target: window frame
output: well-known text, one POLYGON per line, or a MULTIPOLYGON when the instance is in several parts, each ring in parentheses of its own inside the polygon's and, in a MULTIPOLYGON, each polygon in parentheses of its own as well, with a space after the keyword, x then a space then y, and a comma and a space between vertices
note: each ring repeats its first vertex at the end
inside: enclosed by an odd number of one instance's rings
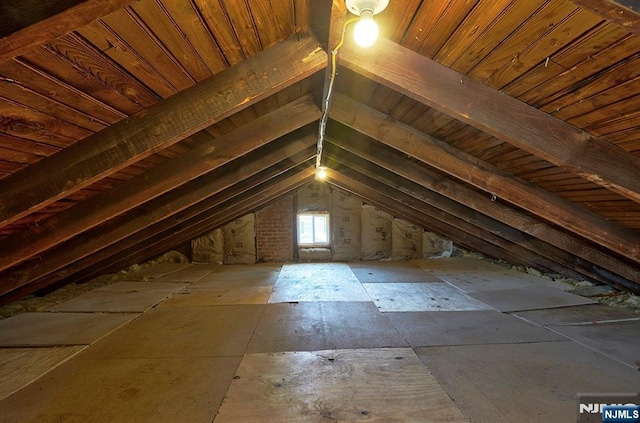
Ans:
POLYGON ((297 246, 301 248, 326 247, 330 247, 331 243, 330 218, 330 213, 326 211, 306 211, 304 212, 298 212, 296 216, 297 246), (312 216, 312 229, 313 233, 312 237, 314 242, 310 243, 301 243, 301 229, 300 220, 301 216, 312 216), (316 242, 315 231, 315 219, 319 216, 323 216, 326 220, 326 224, 327 242, 316 242))

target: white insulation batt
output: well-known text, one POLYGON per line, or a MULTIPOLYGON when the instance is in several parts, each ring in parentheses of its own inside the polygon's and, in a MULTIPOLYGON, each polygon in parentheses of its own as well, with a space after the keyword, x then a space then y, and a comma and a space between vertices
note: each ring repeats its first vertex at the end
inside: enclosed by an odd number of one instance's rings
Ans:
POLYGON ((332 255, 331 259, 334 261, 359 261, 361 257, 362 243, 361 219, 363 203, 360 201, 346 194, 333 190, 331 193, 331 222, 332 232, 331 236, 332 244, 332 255))
POLYGON ((219 264, 223 263, 223 244, 224 238, 222 229, 218 228, 191 241, 192 253, 192 262, 196 263, 219 264))
POLYGON ((330 211, 330 189, 328 185, 324 183, 311 182, 298 189, 296 192, 297 198, 297 203, 298 211, 302 212, 307 211, 330 211))
POLYGON ((255 218, 254 214, 248 214, 240 218, 234 220, 223 227, 224 241, 224 264, 248 264, 256 262, 256 243, 255 218))
POLYGON ((392 251, 392 216, 384 211, 380 210, 373 206, 366 205, 362 207, 362 260, 375 260, 390 259, 392 251))
POLYGON ((451 256, 453 249, 453 241, 446 239, 435 233, 425 231, 423 234, 423 246, 422 250, 423 254, 423 258, 446 258, 451 256))
POLYGON ((392 260, 402 260, 419 259, 423 257, 423 230, 410 222, 400 219, 394 218, 392 222, 392 260))

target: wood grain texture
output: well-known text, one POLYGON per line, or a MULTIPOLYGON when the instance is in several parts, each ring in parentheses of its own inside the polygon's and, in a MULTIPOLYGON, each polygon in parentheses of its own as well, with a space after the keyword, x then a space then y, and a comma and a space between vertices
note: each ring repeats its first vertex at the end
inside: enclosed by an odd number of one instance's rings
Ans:
POLYGON ((30 1, 17 7, 6 4, 0 10, 2 20, 6 22, 16 18, 15 11, 26 15, 17 17, 22 23, 23 28, 9 34, 3 34, 3 38, 0 38, 0 63, 24 53, 35 46, 43 44, 126 6, 134 0, 67 0, 63 2, 52 0, 38 1, 30 1))
POLYGON ((566 168, 588 180, 616 191, 636 202, 640 202, 640 188, 637 183, 640 178, 640 159, 609 143, 490 88, 402 47, 381 39, 377 46, 377 53, 374 57, 348 45, 340 56, 340 62, 347 67, 394 89, 412 98, 442 111, 555 164, 566 168))
POLYGON ((640 35, 640 7, 636 2, 629 0, 571 0, 571 2, 602 17, 603 18, 614 22, 636 35, 640 35))
POLYGON ((612 223, 555 195, 517 178, 493 166, 414 129, 395 121, 391 118, 343 96, 336 94, 331 111, 330 116, 342 123, 451 175, 491 193, 586 238, 594 241, 636 262, 640 262, 640 236, 622 227, 612 223))
POLYGON ((232 67, 148 109, 107 128, 66 149, 61 153, 41 161, 22 172, 3 179, 0 183, 0 225, 5 225, 52 202, 182 139, 310 75, 326 66, 326 53, 319 49, 316 41, 310 36, 285 41, 247 60, 242 66, 232 67))
POLYGON ((38 226, 7 239, 0 247, 0 271, 4 270, 85 231, 97 226, 189 181, 220 167, 236 158, 244 155, 319 118, 320 112, 313 102, 311 97, 307 96, 254 120, 246 125, 221 137, 213 139, 197 148, 152 169, 124 183, 84 201, 61 214, 40 222, 38 226))
MULTIPOLYGON (((107 223, 69 241, 41 255, 41 264, 34 266, 31 260, 6 272, 0 285, 0 295, 6 294, 37 279, 42 278, 82 258, 101 252, 111 245, 126 239, 131 239, 138 242, 145 238, 139 233, 144 230, 155 231, 166 229, 207 211, 219 201, 215 195, 229 189, 247 190, 239 182, 271 167, 278 171, 277 164, 282 161, 286 162, 298 153, 307 149, 316 140, 311 136, 304 136, 294 141, 285 138, 278 144, 246 156, 245 161, 209 174, 183 187, 179 190, 175 190, 107 223)), ((231 213, 236 213, 234 207, 231 213)), ((65 275, 64 269, 60 274, 65 275)))
POLYGON ((372 170, 369 176, 374 177, 400 191, 429 202, 428 197, 412 190, 410 181, 442 195, 507 225, 513 229, 505 228, 484 218, 472 217, 469 211, 432 196, 433 205, 473 222, 477 225, 483 225, 485 229, 498 233, 550 260, 556 261, 573 270, 595 280, 632 290, 640 290, 640 270, 598 249, 578 238, 564 232, 530 215, 496 201, 491 201, 489 197, 415 163, 405 161, 391 151, 377 146, 375 154, 371 149, 362 147, 368 144, 363 140, 348 138, 336 144, 330 143, 333 147, 328 154, 344 164, 363 173, 367 173, 367 169, 358 162, 357 157, 361 157, 406 179, 397 181, 381 176, 382 170, 372 170), (607 272, 594 267, 588 263, 593 263, 623 278, 607 277, 607 272), (544 242, 528 239, 526 233, 544 242), (358 156, 353 158, 347 151, 358 156), (333 150, 339 146, 340 151, 333 150))

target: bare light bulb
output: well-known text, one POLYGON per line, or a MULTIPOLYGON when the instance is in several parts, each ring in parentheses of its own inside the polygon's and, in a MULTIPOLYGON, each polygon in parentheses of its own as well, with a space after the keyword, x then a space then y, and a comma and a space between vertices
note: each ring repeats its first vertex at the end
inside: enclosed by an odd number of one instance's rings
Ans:
POLYGON ((378 27, 373 18, 373 11, 367 9, 362 11, 360 15, 360 18, 356 24, 353 32, 356 43, 360 46, 366 48, 374 44, 377 39, 379 31, 378 27))
POLYGON ((323 166, 318 166, 316 170, 316 178, 321 181, 326 179, 327 175, 327 168, 323 166))

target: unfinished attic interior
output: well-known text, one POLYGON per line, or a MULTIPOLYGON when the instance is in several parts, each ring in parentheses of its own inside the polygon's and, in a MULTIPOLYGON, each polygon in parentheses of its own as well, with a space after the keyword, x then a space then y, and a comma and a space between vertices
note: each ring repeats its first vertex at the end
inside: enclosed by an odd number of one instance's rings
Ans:
POLYGON ((0 3, 0 374, 0 422, 258 422, 262 421, 533 422, 603 421, 586 403, 640 403, 640 153, 640 6, 633 0, 27 0, 0 3), (353 39, 365 25, 379 27, 378 38, 365 48, 353 39))

